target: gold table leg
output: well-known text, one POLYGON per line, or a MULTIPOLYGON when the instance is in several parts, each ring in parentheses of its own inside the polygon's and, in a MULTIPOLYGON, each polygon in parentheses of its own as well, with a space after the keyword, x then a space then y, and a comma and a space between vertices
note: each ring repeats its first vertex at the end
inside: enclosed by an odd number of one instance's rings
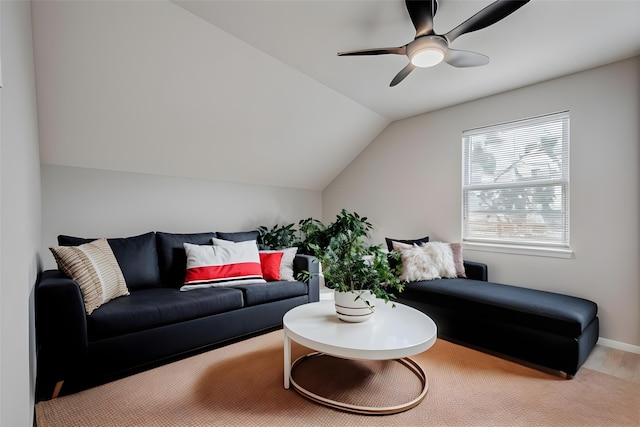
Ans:
POLYGON ((380 415, 393 414, 405 411, 414 407, 420 403, 426 396, 428 389, 428 380, 422 368, 416 362, 409 358, 395 359, 395 360, 408 368, 420 381, 422 385, 421 391, 417 397, 410 401, 400 405, 382 407, 360 406, 341 402, 321 396, 310 391, 299 385, 295 380, 293 374, 295 366, 303 362, 308 359, 325 354, 319 352, 315 352, 300 357, 291 365, 290 378, 290 383, 293 388, 302 395, 320 404, 349 412, 372 415, 380 415))

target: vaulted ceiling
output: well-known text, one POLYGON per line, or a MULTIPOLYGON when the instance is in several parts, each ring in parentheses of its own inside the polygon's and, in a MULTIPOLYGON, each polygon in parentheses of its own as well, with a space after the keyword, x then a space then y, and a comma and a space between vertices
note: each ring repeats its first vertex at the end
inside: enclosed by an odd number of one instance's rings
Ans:
MULTIPOLYGON (((389 88, 390 79, 407 63, 407 57, 394 55, 337 57, 337 51, 405 45, 416 35, 402 0, 370 0, 142 1, 78 1, 34 0, 32 11, 37 93, 42 162, 51 164, 322 190, 392 121, 576 72, 640 54, 640 0, 534 0, 494 26, 458 37, 451 47, 483 53, 492 59, 487 66, 462 69, 443 64, 415 71, 397 87, 389 88)), ((448 31, 492 2, 488 0, 440 0, 434 24, 437 33, 448 31)))

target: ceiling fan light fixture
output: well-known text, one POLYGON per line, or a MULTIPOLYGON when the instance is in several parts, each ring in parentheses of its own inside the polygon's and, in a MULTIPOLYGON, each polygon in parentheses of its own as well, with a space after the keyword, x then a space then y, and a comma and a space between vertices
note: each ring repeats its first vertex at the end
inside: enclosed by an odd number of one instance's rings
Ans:
POLYGON ((391 54, 404 55, 411 61, 394 76, 389 86, 394 87, 404 80, 415 68, 433 67, 443 61, 454 67, 463 68, 481 66, 489 63, 489 57, 478 53, 460 50, 450 49, 448 45, 461 35, 483 29, 502 20, 532 0, 496 0, 448 32, 443 34, 434 33, 433 20, 438 8, 438 0, 405 0, 405 5, 416 32, 414 40, 402 46, 348 51, 337 53, 340 56, 377 55, 391 54))
POLYGON ((435 66, 444 60, 448 47, 446 40, 439 36, 432 35, 428 36, 422 36, 416 39, 407 45, 407 49, 406 53, 410 61, 414 66, 423 68, 435 66))
POLYGON ((443 60, 445 56, 445 52, 441 49, 437 47, 428 47, 418 51, 412 55, 411 59, 411 63, 417 67, 425 68, 434 66, 438 64, 443 60))

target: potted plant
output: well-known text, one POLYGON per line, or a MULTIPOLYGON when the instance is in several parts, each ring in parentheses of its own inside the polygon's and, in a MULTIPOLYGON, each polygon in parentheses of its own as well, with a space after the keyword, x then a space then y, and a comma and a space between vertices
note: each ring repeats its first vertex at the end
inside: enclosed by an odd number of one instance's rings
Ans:
POLYGON ((389 256, 396 256, 382 250, 380 245, 369 245, 369 234, 373 227, 367 218, 343 209, 337 216, 335 221, 326 227, 327 242, 324 248, 313 242, 309 245, 321 264, 326 286, 335 291, 336 310, 340 319, 355 322, 365 321, 374 313, 375 299, 380 299, 387 303, 395 297, 394 292, 401 292, 404 287, 399 280, 396 270, 389 265, 389 256))
POLYGON ((294 246, 298 248, 298 253, 310 255, 315 255, 315 251, 310 247, 314 245, 321 248, 326 247, 329 241, 329 231, 325 225, 320 221, 311 217, 298 221, 296 230, 296 225, 292 223, 281 226, 277 224, 271 227, 262 225, 257 228, 259 234, 259 238, 258 242, 261 249, 279 249, 294 246))
POLYGON ((316 251, 312 248, 316 247, 323 248, 327 246, 329 241, 330 235, 329 237, 327 226, 318 220, 310 217, 299 221, 297 225, 298 227, 297 233, 299 237, 298 247, 300 253, 316 256, 316 251))
POLYGON ((266 226, 259 226, 257 229, 259 236, 258 242, 261 250, 274 250, 287 248, 297 246, 299 241, 296 235, 296 231, 293 224, 282 225, 281 226, 277 224, 270 228, 266 226))

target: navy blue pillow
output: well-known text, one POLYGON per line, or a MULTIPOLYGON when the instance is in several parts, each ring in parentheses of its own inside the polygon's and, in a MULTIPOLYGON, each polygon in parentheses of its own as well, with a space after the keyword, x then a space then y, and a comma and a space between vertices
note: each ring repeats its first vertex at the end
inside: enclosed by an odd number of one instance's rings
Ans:
POLYGON ((237 242, 257 240, 259 236, 259 233, 256 229, 251 231, 241 232, 217 232, 217 238, 230 241, 237 242))
POLYGON ((171 287, 178 288, 183 286, 186 272, 186 254, 183 244, 188 243, 199 245, 212 245, 212 238, 216 237, 216 232, 209 232, 186 234, 167 233, 163 232, 157 232, 156 236, 158 256, 160 270, 164 287, 171 287))
POLYGON ((385 239, 389 252, 393 251, 393 242, 405 243, 406 244, 413 245, 415 244, 419 246, 423 243, 425 243, 429 242, 429 236, 425 236, 425 237, 417 239, 408 239, 410 240, 397 239, 385 238, 385 239))
MULTIPOLYGON (((122 238, 106 238, 109 244, 124 276, 128 289, 133 290, 160 287, 161 283, 156 246, 155 234, 150 232, 137 236, 122 238)), ((96 238, 83 238, 64 235, 58 235, 58 244, 61 246, 76 246, 96 240, 96 238)))

